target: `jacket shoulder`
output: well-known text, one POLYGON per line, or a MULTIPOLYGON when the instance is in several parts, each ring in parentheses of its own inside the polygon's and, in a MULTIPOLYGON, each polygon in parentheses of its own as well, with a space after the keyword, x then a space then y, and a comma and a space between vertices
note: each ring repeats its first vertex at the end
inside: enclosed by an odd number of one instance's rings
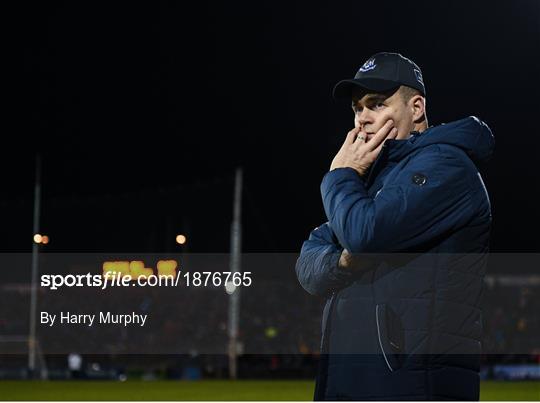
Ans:
POLYGON ((456 120, 449 122, 443 123, 433 126, 432 126, 427 129, 433 131, 442 130, 468 129, 488 129, 491 133, 491 130, 487 124, 483 120, 473 115, 472 115, 456 120))

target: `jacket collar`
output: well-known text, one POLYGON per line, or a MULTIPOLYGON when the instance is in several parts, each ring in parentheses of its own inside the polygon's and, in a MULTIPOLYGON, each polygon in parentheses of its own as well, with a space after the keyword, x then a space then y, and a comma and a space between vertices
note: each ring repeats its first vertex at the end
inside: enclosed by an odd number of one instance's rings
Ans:
POLYGON ((383 167, 390 162, 397 162, 403 159, 416 150, 420 148, 435 144, 443 144, 455 146, 463 150, 475 163, 488 161, 492 156, 494 149, 494 138, 492 132, 486 124, 473 116, 437 126, 431 126, 422 132, 412 131, 408 139, 398 140, 392 139, 386 140, 378 157, 372 166, 368 178, 368 186, 372 182, 383 167))
POLYGON ((367 185, 370 186, 373 182, 380 171, 388 162, 397 162, 403 159, 415 149, 415 144, 422 133, 417 131, 410 132, 409 138, 400 140, 390 139, 386 140, 379 155, 373 164, 368 174, 367 185))

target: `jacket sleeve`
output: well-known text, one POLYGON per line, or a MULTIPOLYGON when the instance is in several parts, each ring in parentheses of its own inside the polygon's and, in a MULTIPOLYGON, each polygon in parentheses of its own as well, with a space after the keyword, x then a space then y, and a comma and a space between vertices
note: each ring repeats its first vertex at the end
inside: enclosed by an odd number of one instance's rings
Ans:
POLYGON ((353 168, 338 168, 327 173, 322 181, 321 190, 324 207, 331 228, 341 245, 352 253, 393 252, 404 252, 418 247, 466 224, 475 215, 472 193, 480 186, 477 173, 468 157, 460 150, 452 146, 433 145, 426 148, 412 158, 394 178, 389 180, 374 198, 369 196, 363 180, 353 168))
POLYGON ((303 288, 311 294, 319 296, 328 296, 334 291, 342 288, 352 282, 352 274, 342 270, 338 267, 339 258, 343 249, 338 243, 327 222, 311 232, 308 240, 304 242, 295 268, 298 279, 303 288))

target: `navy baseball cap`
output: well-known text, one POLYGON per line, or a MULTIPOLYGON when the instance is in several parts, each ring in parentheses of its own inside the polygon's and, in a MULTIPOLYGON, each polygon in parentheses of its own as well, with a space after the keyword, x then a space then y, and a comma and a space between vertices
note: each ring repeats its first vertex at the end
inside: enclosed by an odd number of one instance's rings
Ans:
POLYGON ((421 71, 419 67, 411 60, 398 53, 382 52, 370 57, 360 68, 353 79, 343 80, 337 83, 333 90, 333 95, 335 99, 347 98, 351 97, 353 88, 364 88, 366 91, 383 92, 389 91, 403 85, 416 89, 424 96, 426 94, 421 71))

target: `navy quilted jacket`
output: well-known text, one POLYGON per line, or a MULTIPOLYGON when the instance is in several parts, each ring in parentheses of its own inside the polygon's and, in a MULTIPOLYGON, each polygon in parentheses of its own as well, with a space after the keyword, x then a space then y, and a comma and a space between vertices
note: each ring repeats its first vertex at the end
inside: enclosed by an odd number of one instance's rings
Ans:
POLYGON ((327 173, 321 184, 322 199, 328 222, 315 229, 304 243, 296 265, 296 272, 300 283, 309 293, 327 298, 322 323, 321 361, 314 400, 444 400, 477 400, 479 396, 479 362, 482 329, 480 301, 491 222, 490 201, 476 165, 491 158, 495 146, 490 128, 473 116, 453 122, 429 128, 421 133, 413 132, 407 140, 387 140, 367 177, 360 177, 352 168, 339 168, 327 173), (338 268, 339 256, 344 248, 368 264, 369 268, 353 272, 338 268))

